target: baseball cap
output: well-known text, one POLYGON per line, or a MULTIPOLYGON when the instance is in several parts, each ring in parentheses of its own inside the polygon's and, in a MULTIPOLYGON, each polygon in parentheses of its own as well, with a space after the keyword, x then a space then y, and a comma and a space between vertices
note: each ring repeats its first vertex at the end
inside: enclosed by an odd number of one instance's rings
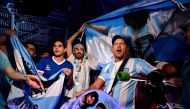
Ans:
POLYGON ((127 45, 129 46, 129 39, 126 38, 126 37, 118 35, 115 35, 112 39, 112 46, 114 44, 117 39, 122 39, 126 44, 127 45))

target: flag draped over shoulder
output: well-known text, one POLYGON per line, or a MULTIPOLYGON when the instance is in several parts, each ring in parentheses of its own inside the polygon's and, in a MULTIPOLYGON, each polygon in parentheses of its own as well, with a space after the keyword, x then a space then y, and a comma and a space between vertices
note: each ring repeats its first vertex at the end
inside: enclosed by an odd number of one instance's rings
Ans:
MULTIPOLYGON (((172 16, 174 11, 175 10, 181 6, 182 6, 182 4, 190 3, 190 1, 182 0, 178 0, 178 2, 174 2, 177 0, 144 0, 140 2, 130 6, 127 6, 107 14, 99 17, 88 22, 98 25, 101 25, 109 27, 109 26, 113 27, 117 27, 111 35, 110 35, 108 31, 108 35, 105 35, 96 31, 89 27, 87 27, 85 31, 86 35, 87 54, 89 58, 90 61, 102 64, 104 64, 108 62, 113 60, 113 56, 111 50, 111 40, 113 36, 117 34, 119 35, 130 36, 134 41, 138 38, 131 32, 131 28, 124 23, 123 15, 129 13, 144 9, 149 10, 150 14, 150 18, 147 23, 141 30, 138 34, 138 37, 143 37, 147 35, 148 34, 152 34, 154 39, 157 38, 162 31, 165 27, 172 16), (122 27, 126 29, 124 33, 124 35, 123 32, 118 33, 119 30, 120 32, 122 27)), ((149 44, 145 45, 148 46, 148 45, 149 44)))
POLYGON ((40 91, 33 89, 32 89, 26 84, 25 84, 21 81, 12 85, 11 88, 11 90, 8 97, 8 107, 11 109, 35 109, 54 109, 59 101, 59 99, 62 93, 65 76, 63 72, 62 74, 62 70, 59 71, 54 74, 48 79, 47 79, 43 77, 38 73, 34 63, 32 60, 32 59, 24 47, 16 36, 12 36, 10 39, 14 50, 14 54, 17 67, 18 71, 24 74, 26 74, 25 67, 24 69, 23 61, 27 63, 26 64, 30 70, 42 80, 42 81, 47 82, 51 81, 50 85, 46 86, 44 91, 40 91))

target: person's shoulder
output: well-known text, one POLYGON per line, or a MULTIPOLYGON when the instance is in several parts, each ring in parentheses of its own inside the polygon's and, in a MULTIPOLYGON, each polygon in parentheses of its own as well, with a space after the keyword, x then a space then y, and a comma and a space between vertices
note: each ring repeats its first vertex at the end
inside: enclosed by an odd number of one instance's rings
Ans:
POLYGON ((72 54, 68 56, 67 60, 71 62, 74 61, 74 57, 75 58, 73 54, 72 52, 72 54))
POLYGON ((0 49, 0 57, 4 59, 8 58, 6 54, 2 51, 0 49))
POLYGON ((66 60, 65 59, 65 63, 71 65, 73 64, 69 61, 67 60, 66 60))
POLYGON ((5 53, 4 52, 0 50, 0 55, 4 55, 5 53))
POLYGON ((129 58, 129 61, 133 61, 140 62, 145 60, 141 58, 140 58, 129 58))

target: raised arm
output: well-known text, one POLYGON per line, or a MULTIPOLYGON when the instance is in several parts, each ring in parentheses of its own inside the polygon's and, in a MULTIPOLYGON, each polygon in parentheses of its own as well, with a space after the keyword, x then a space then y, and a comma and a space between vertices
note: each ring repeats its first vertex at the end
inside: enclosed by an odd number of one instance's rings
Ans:
POLYGON ((95 30, 104 34, 107 35, 106 32, 107 27, 105 26, 103 26, 92 24, 89 23, 88 26, 91 28, 95 29, 95 30))
POLYGON ((97 78, 93 84, 89 86, 90 87, 86 90, 99 89, 104 85, 104 83, 103 79, 99 78, 97 78))
MULTIPOLYGON (((87 90, 100 89, 104 84, 105 83, 103 79, 99 78, 97 78, 93 84, 89 86, 87 90)), ((77 92, 75 96, 77 97, 84 93, 85 91, 86 90, 82 90, 78 92, 77 92)))
POLYGON ((72 44, 73 42, 80 34, 81 33, 84 31, 86 24, 83 24, 79 29, 79 30, 72 35, 67 41, 67 56, 70 56, 72 53, 72 44))

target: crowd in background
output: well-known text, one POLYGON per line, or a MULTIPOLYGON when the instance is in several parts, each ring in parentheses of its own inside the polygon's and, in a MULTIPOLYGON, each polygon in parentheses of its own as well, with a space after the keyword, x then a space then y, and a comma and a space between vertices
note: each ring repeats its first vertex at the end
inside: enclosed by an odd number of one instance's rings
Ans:
MULTIPOLYGON (((109 94, 120 103, 124 107, 127 109, 130 108, 142 108, 141 105, 145 108, 156 109, 154 108, 165 109, 173 108, 178 109, 190 109, 190 100, 188 100, 190 96, 190 90, 189 77, 190 73, 189 54, 187 54, 187 57, 179 63, 180 62, 155 62, 154 57, 149 57, 145 59, 141 59, 142 53, 138 49, 138 45, 134 46, 133 42, 136 42, 132 39, 127 38, 129 37, 118 35, 114 35, 112 39, 112 52, 114 56, 114 62, 110 62, 102 69, 100 73, 97 70, 96 78, 89 77, 91 70, 95 70, 99 63, 89 62, 88 58, 86 54, 85 46, 81 43, 72 44, 76 40, 84 30, 87 26, 94 29, 107 35, 112 33, 113 27, 109 27, 99 26, 92 24, 83 24, 79 30, 75 33, 65 42, 61 39, 56 39, 52 42, 51 47, 52 52, 44 49, 42 53, 39 56, 38 50, 38 46, 33 42, 29 41, 23 44, 26 49, 33 60, 35 64, 40 75, 46 78, 50 78, 54 73, 62 69, 66 77, 66 83, 64 92, 66 99, 60 99, 60 104, 58 104, 57 108, 64 108, 64 106, 72 104, 74 97, 79 96, 87 90, 98 89, 102 90, 109 94), (115 80, 116 73, 120 71, 120 66, 124 63, 124 69, 128 69, 130 76, 134 76, 140 74, 148 79, 151 83, 151 85, 148 85, 144 82, 132 81, 125 81, 115 80), (149 101, 149 104, 143 103, 142 104, 143 100, 149 101), (94 81, 91 85, 90 81, 94 81), (152 97, 148 96, 152 93, 152 97), (133 53, 131 52, 134 47, 133 53), (135 91, 137 88, 138 92, 135 91), (63 105, 64 101, 66 103, 63 105)), ((12 84, 12 80, 25 80, 29 86, 36 88, 40 90, 44 90, 42 84, 36 76, 25 66, 28 75, 23 75, 17 72, 16 69, 13 57, 11 52, 11 48, 10 43, 7 42, 6 39, 16 34, 14 30, 8 30, 6 34, 0 37, 0 47, 1 59, 0 66, 1 70, 0 97, 0 108, 4 109, 8 108, 6 103, 6 99, 9 91, 12 84), (7 60, 5 64, 3 60, 7 60), (5 56, 8 55, 9 59, 5 56), (15 75, 15 73, 19 75, 15 75)), ((186 24, 179 27, 182 31, 181 30, 182 35, 181 38, 184 39, 187 45, 187 53, 189 53, 190 37, 190 19, 186 24)), ((80 106, 78 108, 85 108, 93 106, 97 103, 97 99, 96 94, 93 93, 89 98, 89 95, 82 99, 80 106), (84 100, 88 99, 87 101, 84 100)), ((132 26, 135 31, 139 31, 146 23, 149 18, 147 10, 142 10, 135 14, 145 14, 144 19, 136 23, 141 23, 137 26, 132 26)), ((124 17, 130 18, 128 16, 134 16, 131 14, 124 17)), ((97 107, 102 105, 104 103, 96 105, 97 107)), ((130 21, 126 21, 126 23, 130 23, 130 21)), ((105 106, 101 106, 104 108, 107 108, 105 106)), ((152 39, 148 42, 151 43, 152 39)))

